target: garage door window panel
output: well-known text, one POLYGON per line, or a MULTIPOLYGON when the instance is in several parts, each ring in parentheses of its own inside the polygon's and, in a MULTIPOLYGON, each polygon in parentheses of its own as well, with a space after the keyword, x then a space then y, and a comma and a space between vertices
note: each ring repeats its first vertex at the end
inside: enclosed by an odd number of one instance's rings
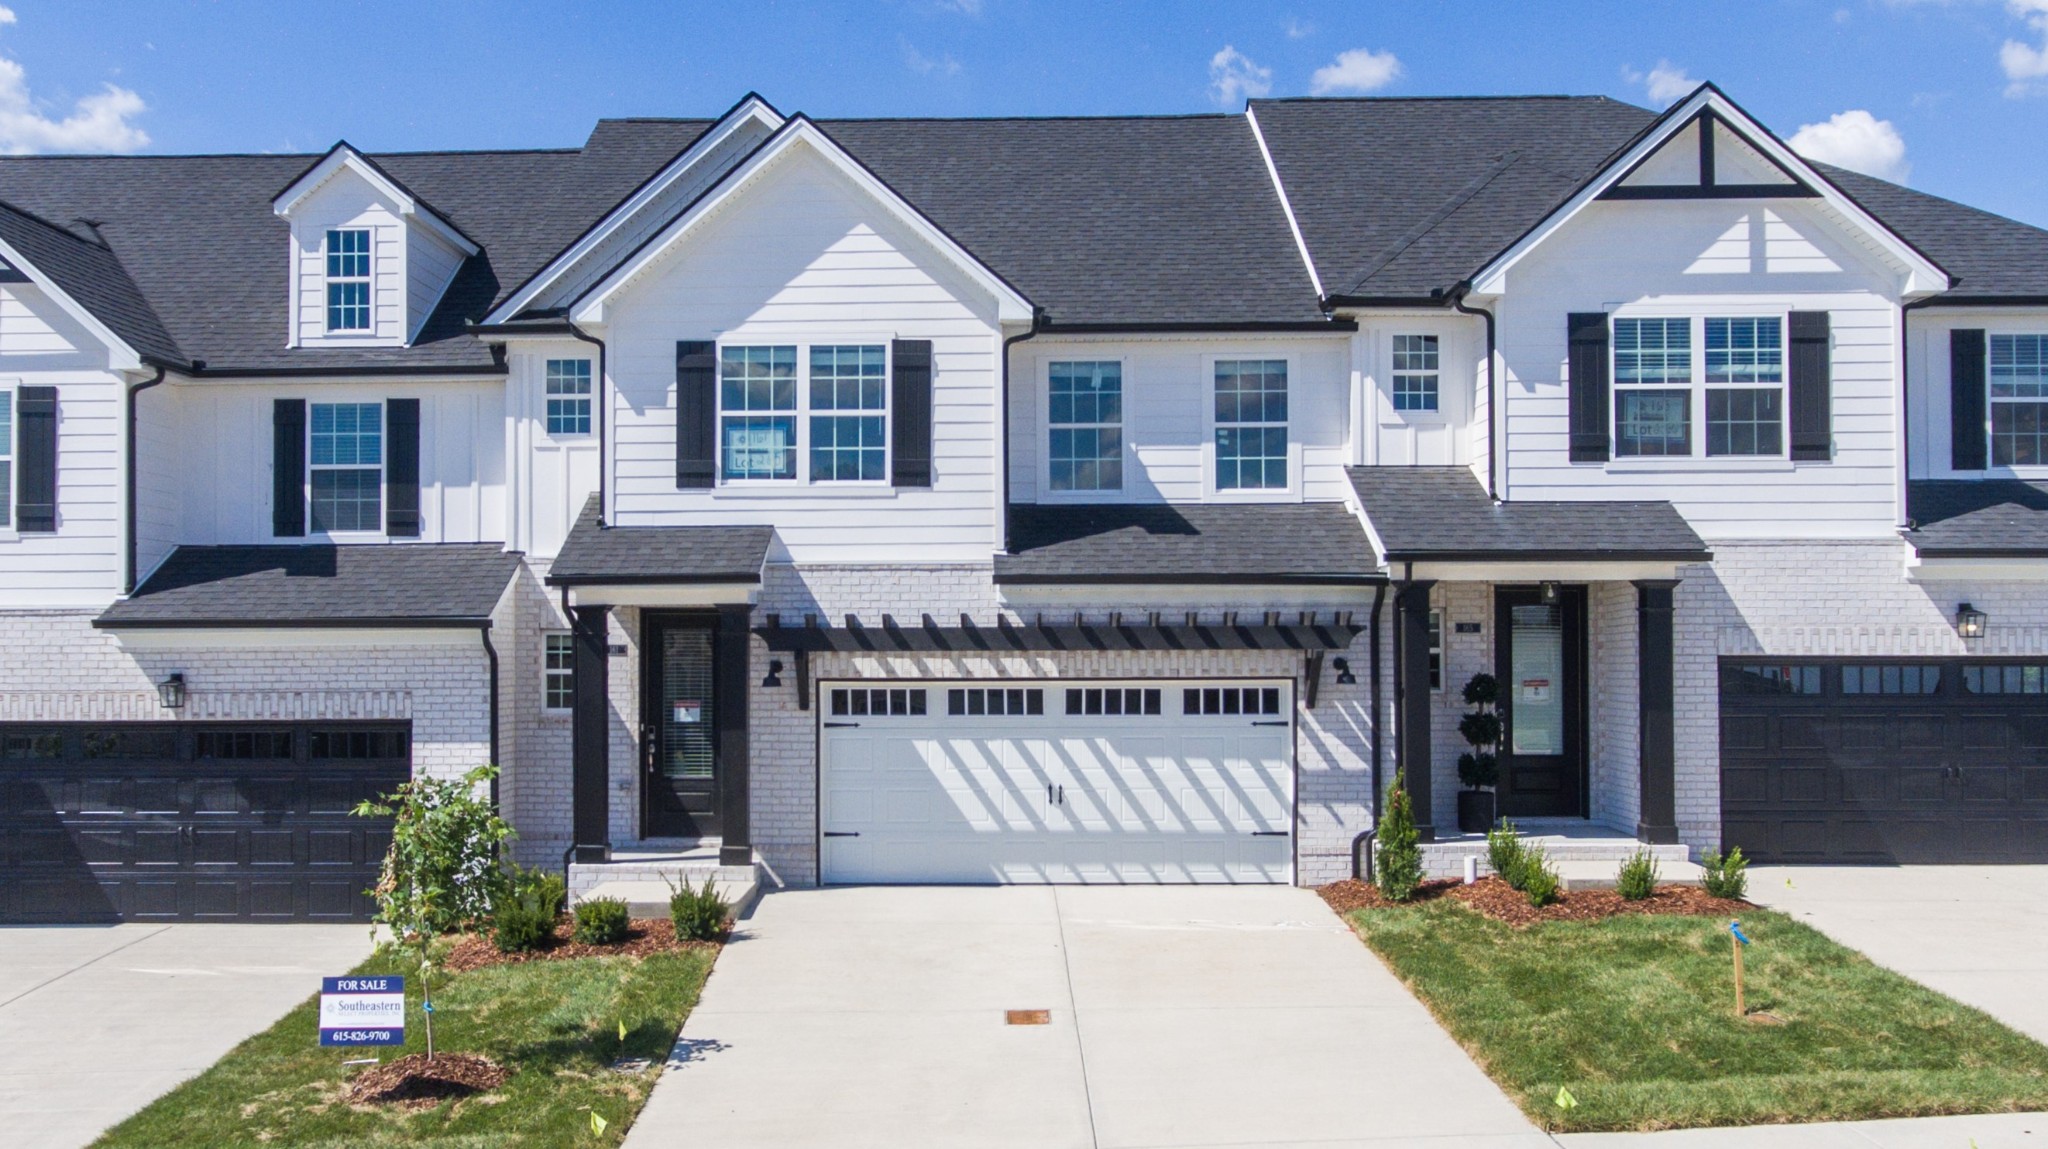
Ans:
POLYGON ((1845 696, 1896 695, 1932 695, 1939 692, 1942 668, 1937 664, 1882 664, 1851 664, 1842 667, 1842 692, 1845 696))
POLYGON ((1964 666, 1961 674, 1965 691, 1973 695, 2041 695, 2048 684, 2048 666, 2036 664, 1977 664, 1964 666))

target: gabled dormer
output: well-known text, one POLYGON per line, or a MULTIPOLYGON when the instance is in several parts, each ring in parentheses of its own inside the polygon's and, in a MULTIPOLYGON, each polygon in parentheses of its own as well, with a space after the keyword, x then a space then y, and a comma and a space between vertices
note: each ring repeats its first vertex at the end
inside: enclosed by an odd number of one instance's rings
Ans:
POLYGON ((344 141, 339 143, 273 199, 273 210, 291 226, 288 346, 401 346, 412 342, 462 264, 480 249, 463 232, 383 169, 344 141))

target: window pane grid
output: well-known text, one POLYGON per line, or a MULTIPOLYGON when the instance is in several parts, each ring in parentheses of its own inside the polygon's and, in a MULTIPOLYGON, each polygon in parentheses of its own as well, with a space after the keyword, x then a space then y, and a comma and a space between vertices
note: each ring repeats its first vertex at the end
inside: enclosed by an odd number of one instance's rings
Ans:
POLYGON ((1990 339, 1990 393, 1993 398, 2048 398, 2048 335, 1992 335, 1990 339))
POLYGON ((2015 402, 2011 400, 2048 400, 2048 335, 1992 335, 1989 340, 1989 380, 1992 432, 1992 464, 1997 466, 2038 465, 2048 461, 2048 402, 2015 402))
POLYGON ((721 354, 721 411, 723 472, 726 479, 793 479, 796 475, 796 420, 794 415, 737 415, 733 412, 793 412, 796 408, 797 349, 793 346, 724 347, 721 354))
POLYGON ((370 326, 369 313, 370 284, 358 281, 327 284, 328 330, 335 331, 368 330, 370 326))
POLYGON ((1287 367, 1286 360, 1226 360, 1215 363, 1215 434, 1218 489, 1284 489, 1287 485, 1288 434, 1287 367))
POLYGON ((1122 486, 1121 403, 1121 366, 1120 362, 1056 362, 1049 367, 1048 455, 1050 487, 1057 491, 1120 490, 1122 486))
POLYGON ((311 525, 316 532, 381 530, 382 403, 315 404, 310 409, 311 525))
POLYGON ((1617 319, 1614 323, 1614 381, 1618 386, 1692 382, 1690 337, 1691 327, 1689 318, 1669 319, 1617 319))
POLYGON ((370 232, 366 229, 335 229, 326 232, 327 324, 328 331, 361 331, 370 329, 370 232))
POLYGON ((886 409, 886 354, 883 345, 821 345, 810 348, 810 405, 813 411, 869 411, 877 414, 853 416, 812 416, 810 423, 811 481, 880 481, 885 478, 886 420, 880 413, 886 409))
POLYGON ((588 434, 591 430, 591 398, 592 386, 591 361, 583 359, 548 359, 545 364, 546 423, 550 435, 567 435, 588 434))
POLYGON ((574 700, 573 679, 573 635, 566 633, 548 633, 544 640, 544 704, 547 709, 560 710, 572 709, 574 700))
POLYGON ((1683 456, 1691 454, 1690 433, 1690 390, 1619 390, 1615 392, 1617 418, 1616 435, 1616 454, 1622 456, 1683 456))
POLYGON ((14 502, 12 488, 13 407, 13 391, 0 390, 0 527, 12 526, 12 508, 14 502))
POLYGON ((1781 383, 1783 378, 1782 323, 1777 317, 1754 318, 1710 318, 1705 321, 1706 381, 1710 383, 1781 383))
POLYGON ((1725 388, 1707 390, 1707 455, 1712 456, 1766 456, 1781 454, 1782 403, 1783 393, 1780 389, 1747 389, 1725 388))
POLYGON ((1437 411, 1439 401, 1439 338, 1433 335, 1397 335, 1393 337, 1392 390, 1394 408, 1398 411, 1437 411))

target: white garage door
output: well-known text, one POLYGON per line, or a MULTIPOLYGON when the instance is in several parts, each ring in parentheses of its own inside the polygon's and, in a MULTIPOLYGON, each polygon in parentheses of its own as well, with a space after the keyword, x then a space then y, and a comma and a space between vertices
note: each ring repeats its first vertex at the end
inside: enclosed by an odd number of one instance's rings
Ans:
POLYGON ((823 880, 838 883, 1090 883, 1286 882, 1292 873, 1293 771, 1291 682, 1270 680, 1210 680, 858 683, 823 683, 821 820, 823 880))

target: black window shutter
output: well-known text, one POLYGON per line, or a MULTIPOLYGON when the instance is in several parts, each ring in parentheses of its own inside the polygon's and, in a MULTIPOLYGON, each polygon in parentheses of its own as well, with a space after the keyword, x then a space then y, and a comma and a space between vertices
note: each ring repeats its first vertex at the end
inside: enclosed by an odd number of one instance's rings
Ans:
POLYGON ((386 534, 392 537, 417 538, 421 532, 420 498, 420 402, 417 398, 394 398, 386 401, 386 534))
POLYGON ((1797 461, 1829 461, 1832 455, 1830 322, 1828 311, 1796 311, 1789 313, 1789 417, 1790 459, 1797 461))
POLYGON ((1987 467, 1986 386, 1987 344, 1986 332, 1981 329, 1955 329, 1950 332, 1950 399, 1952 431, 1952 468, 1956 470, 1983 470, 1987 467))
POLYGON ((306 405, 304 399, 275 399, 274 404, 273 491, 273 535, 277 537, 298 537, 305 535, 305 429, 306 405))
POLYGON ((1604 462, 1610 458, 1610 397, 1609 322, 1606 313, 1569 313, 1568 318, 1568 362, 1569 459, 1573 462, 1604 462))
POLYGON ((891 484, 900 487, 932 487, 932 343, 927 340, 894 340, 891 349, 892 402, 891 433, 892 464, 891 484))
POLYGON ((16 487, 16 522, 19 532, 56 532, 57 452, 57 389, 52 386, 22 386, 17 393, 18 475, 16 487))
POLYGON ((676 431, 676 484, 678 488, 710 488, 715 486, 717 458, 716 403, 717 399, 715 350, 713 341, 678 341, 676 345, 677 422, 676 431))

